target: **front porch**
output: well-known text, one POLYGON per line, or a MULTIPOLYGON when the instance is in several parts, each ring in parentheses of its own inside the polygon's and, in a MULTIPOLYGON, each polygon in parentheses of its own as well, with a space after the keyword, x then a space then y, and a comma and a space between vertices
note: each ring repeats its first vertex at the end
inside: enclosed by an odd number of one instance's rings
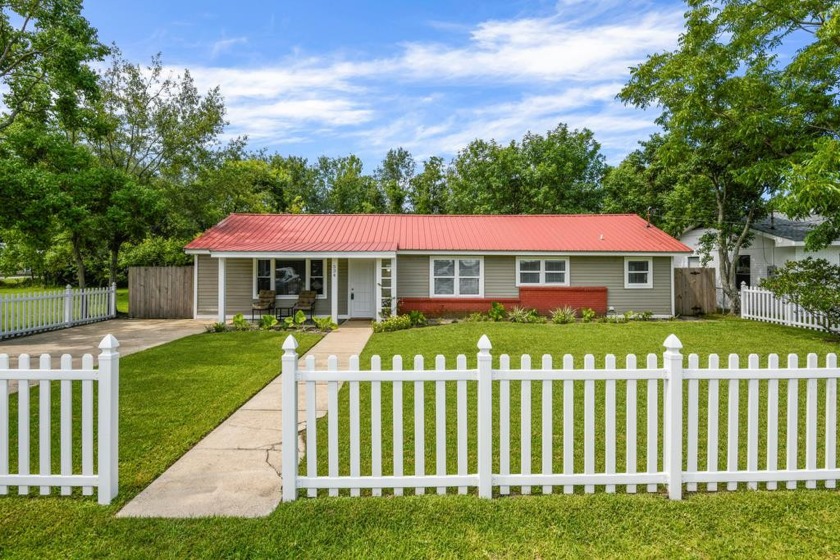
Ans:
POLYGON ((220 322, 225 322, 238 313, 250 316, 252 302, 256 300, 260 290, 275 290, 277 309, 287 309, 293 306, 302 290, 312 290, 317 293, 314 316, 330 317, 335 322, 350 318, 378 320, 385 316, 396 314, 396 275, 396 254, 298 254, 290 253, 231 255, 209 253, 195 255, 195 296, 194 317, 199 318, 214 318, 220 322))

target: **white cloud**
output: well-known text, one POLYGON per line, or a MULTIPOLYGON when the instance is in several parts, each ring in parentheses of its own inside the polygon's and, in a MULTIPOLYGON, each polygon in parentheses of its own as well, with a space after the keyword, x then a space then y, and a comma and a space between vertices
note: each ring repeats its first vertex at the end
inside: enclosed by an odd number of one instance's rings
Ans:
MULTIPOLYGON (((571 128, 591 128, 607 150, 625 150, 655 128, 649 115, 622 106, 614 98, 629 76, 628 67, 641 62, 649 54, 674 47, 683 23, 679 9, 648 9, 634 14, 627 8, 616 10, 618 0, 603 0, 592 4, 562 0, 551 17, 485 21, 467 29, 453 25, 446 37, 461 36, 461 42, 411 42, 396 46, 394 55, 347 58, 331 52, 309 57, 294 52, 278 62, 257 68, 191 67, 191 72, 202 90, 219 85, 227 104, 231 133, 248 135, 261 145, 295 152, 289 141, 304 143, 325 137, 343 138, 343 152, 378 153, 380 159, 390 147, 405 146, 419 158, 434 154, 450 156, 476 138, 494 138, 501 142, 521 138, 527 130, 542 133, 565 121, 571 128)), ((243 37, 216 42, 214 53, 246 41, 243 37)))
POLYGON ((244 44, 248 42, 247 37, 237 37, 233 38, 223 39, 214 43, 211 49, 211 57, 214 58, 223 53, 229 50, 237 44, 244 44))

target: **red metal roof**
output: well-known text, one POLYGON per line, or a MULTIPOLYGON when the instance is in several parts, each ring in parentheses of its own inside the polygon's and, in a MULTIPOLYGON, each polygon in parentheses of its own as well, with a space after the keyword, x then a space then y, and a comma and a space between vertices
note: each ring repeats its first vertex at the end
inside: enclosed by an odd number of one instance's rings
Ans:
POLYGON ((357 214, 349 215, 327 214, 232 214, 186 246, 188 251, 235 252, 332 252, 459 251, 503 252, 594 252, 617 253, 691 253, 691 249, 634 214, 608 215, 469 215, 357 214))

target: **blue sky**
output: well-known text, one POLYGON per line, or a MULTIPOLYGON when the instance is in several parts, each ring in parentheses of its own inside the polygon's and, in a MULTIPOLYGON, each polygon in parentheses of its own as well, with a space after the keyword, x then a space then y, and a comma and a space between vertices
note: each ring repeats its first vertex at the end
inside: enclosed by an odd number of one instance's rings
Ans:
POLYGON ((648 54, 674 48, 683 25, 684 4, 675 1, 563 0, 556 2, 510 0, 506 1, 344 2, 302 1, 265 2, 201 0, 146 0, 142 3, 111 0, 87 0, 83 13, 99 31, 100 41, 117 44, 129 60, 143 64, 160 51, 165 64, 177 73, 188 67, 202 92, 218 84, 226 101, 229 136, 248 135, 249 147, 315 159, 320 155, 339 156, 356 153, 370 173, 390 148, 405 147, 419 162, 435 154, 449 159, 474 139, 519 140, 528 130, 543 134, 560 123, 592 130, 610 164, 616 164, 655 129, 656 111, 643 112, 615 101, 615 96, 629 76, 629 67, 643 61, 648 54))

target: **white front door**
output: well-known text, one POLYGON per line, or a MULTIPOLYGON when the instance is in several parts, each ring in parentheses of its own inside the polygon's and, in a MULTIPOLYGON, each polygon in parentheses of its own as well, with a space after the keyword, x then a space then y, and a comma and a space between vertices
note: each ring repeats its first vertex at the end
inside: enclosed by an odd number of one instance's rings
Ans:
POLYGON ((375 312, 375 293, 374 288, 375 260, 371 259, 360 260, 356 259, 348 259, 348 288, 349 314, 351 318, 374 318, 375 312))

